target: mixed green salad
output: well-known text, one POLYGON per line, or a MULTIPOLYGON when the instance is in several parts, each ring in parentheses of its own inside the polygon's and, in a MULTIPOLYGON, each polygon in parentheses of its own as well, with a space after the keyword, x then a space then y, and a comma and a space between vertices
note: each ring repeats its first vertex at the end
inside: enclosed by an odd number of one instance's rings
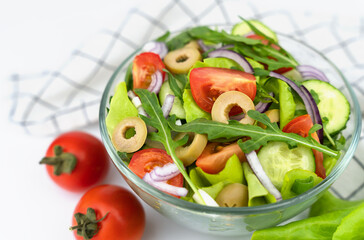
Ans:
POLYGON ((294 197, 316 186, 330 173, 339 158, 345 139, 340 132, 346 127, 350 112, 350 105, 344 95, 330 83, 325 74, 319 69, 306 63, 299 63, 279 43, 276 33, 258 20, 243 20, 227 32, 200 26, 188 29, 172 37, 168 32, 154 41, 147 43, 128 67, 124 80, 118 84, 111 99, 106 120, 107 129, 112 142, 120 157, 134 173, 152 186, 173 196, 189 201, 211 206, 230 207, 256 206, 275 202, 294 197))

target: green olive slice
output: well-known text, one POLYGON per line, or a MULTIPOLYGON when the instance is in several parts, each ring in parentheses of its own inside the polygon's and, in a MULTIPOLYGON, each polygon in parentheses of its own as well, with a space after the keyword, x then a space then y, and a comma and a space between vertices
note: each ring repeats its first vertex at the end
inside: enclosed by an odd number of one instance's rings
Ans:
POLYGON ((189 141, 188 141, 186 146, 181 146, 177 148, 176 148, 175 152, 178 158, 183 162, 184 166, 188 166, 192 164, 201 154, 207 144, 207 136, 202 134, 189 133, 180 133, 175 137, 175 141, 181 139, 187 134, 189 135, 189 141))
POLYGON ((172 72, 178 74, 183 74, 188 73, 188 72, 193 65, 198 61, 202 59, 199 50, 195 48, 191 47, 186 47, 172 51, 169 52, 164 58, 164 62, 167 68, 172 72))
MULTIPOLYGON (((277 122, 279 122, 280 118, 279 116, 280 112, 279 114, 279 109, 270 109, 272 110, 267 110, 267 111, 263 113, 266 114, 272 123, 277 122)), ((259 126, 265 129, 266 127, 265 125, 259 122, 258 125, 259 126)))
POLYGON ((247 115, 248 110, 255 110, 255 106, 252 100, 245 94, 241 92, 237 91, 229 91, 220 95, 213 104, 211 112, 212 120, 224 123, 228 123, 230 110, 235 106, 239 106, 243 111, 245 115, 239 122, 243 124, 253 124, 254 120, 247 115))
POLYGON ((243 207, 248 206, 248 188, 244 184, 238 183, 232 183, 223 188, 220 192, 216 198, 216 202, 218 203, 220 207, 243 207))
POLYGON ((188 44, 187 44, 183 47, 185 48, 191 48, 200 49, 200 47, 197 41, 195 40, 190 41, 188 44))
POLYGON ((129 117, 123 119, 115 128, 113 132, 111 140, 114 146, 118 151, 122 152, 131 153, 136 151, 140 149, 144 145, 147 135, 147 129, 146 125, 143 120, 137 117, 129 117), (135 132, 134 136, 127 138, 126 135, 127 130, 132 129, 130 128, 134 128, 135 132))

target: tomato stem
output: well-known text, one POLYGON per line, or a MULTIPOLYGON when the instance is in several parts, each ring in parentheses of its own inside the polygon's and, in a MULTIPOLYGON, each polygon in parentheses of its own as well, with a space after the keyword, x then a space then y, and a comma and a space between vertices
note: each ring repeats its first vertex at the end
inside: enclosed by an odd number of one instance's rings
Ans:
POLYGON ((76 226, 72 226, 68 229, 72 231, 77 229, 77 235, 81 236, 85 239, 90 239, 98 233, 99 227, 97 223, 103 221, 109 213, 108 211, 101 219, 97 220, 96 219, 96 214, 94 209, 90 208, 88 208, 86 214, 78 213, 74 214, 77 224, 76 226))
POLYGON ((57 176, 61 175, 62 173, 66 173, 70 174, 74 169, 77 163, 77 159, 75 155, 71 153, 64 152, 62 147, 59 145, 55 145, 53 149, 54 153, 55 156, 51 157, 45 157, 38 163, 43 164, 45 164, 54 166, 54 170, 53 174, 57 176))

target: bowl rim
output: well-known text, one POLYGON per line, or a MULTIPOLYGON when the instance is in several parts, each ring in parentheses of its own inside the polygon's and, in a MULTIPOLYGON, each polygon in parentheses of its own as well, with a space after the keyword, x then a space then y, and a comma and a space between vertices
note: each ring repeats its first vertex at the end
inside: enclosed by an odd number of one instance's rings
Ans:
MULTIPOLYGON (((340 162, 325 179, 313 188, 300 195, 293 198, 284 200, 274 203, 259 206, 245 207, 228 208, 207 206, 194 203, 173 197, 152 187, 136 175, 122 162, 113 146, 108 134, 105 121, 106 117, 106 108, 108 101, 108 95, 115 80, 120 71, 129 61, 137 53, 141 50, 141 48, 136 50, 132 53, 119 65, 110 78, 103 92, 100 105, 99 114, 99 125, 102 140, 114 164, 117 168, 125 177, 129 179, 145 192, 159 199, 177 207, 194 211, 204 212, 208 214, 224 214, 237 215, 263 213, 275 211, 302 203, 306 200, 317 195, 321 192, 329 187, 342 173, 346 168, 350 161, 354 153, 359 141, 361 130, 361 113, 358 100, 350 84, 342 73, 335 64, 320 52, 306 43, 296 39, 289 35, 276 32, 279 37, 284 37, 303 45, 317 54, 325 60, 338 74, 342 79, 348 91, 353 103, 353 110, 354 130, 351 143, 340 162)), ((227 27, 232 25, 211 25, 214 26, 223 26, 227 27)))

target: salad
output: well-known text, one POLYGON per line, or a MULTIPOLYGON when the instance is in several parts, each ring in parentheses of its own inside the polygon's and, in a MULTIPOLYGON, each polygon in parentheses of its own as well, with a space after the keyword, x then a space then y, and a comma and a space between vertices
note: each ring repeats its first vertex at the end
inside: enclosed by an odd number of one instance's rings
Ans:
POLYGON ((340 156, 345 140, 342 134, 350 115, 350 104, 343 94, 331 84, 323 71, 305 63, 298 63, 289 52, 280 46, 276 33, 259 21, 242 19, 230 32, 215 30, 205 26, 191 28, 171 37, 169 32, 144 46, 141 53, 135 56, 129 66, 124 80, 118 84, 110 101, 106 122, 107 129, 112 142, 120 157, 135 174, 152 186, 175 197, 195 203, 219 207, 246 207, 272 203, 297 196, 319 184, 330 173, 340 156))

